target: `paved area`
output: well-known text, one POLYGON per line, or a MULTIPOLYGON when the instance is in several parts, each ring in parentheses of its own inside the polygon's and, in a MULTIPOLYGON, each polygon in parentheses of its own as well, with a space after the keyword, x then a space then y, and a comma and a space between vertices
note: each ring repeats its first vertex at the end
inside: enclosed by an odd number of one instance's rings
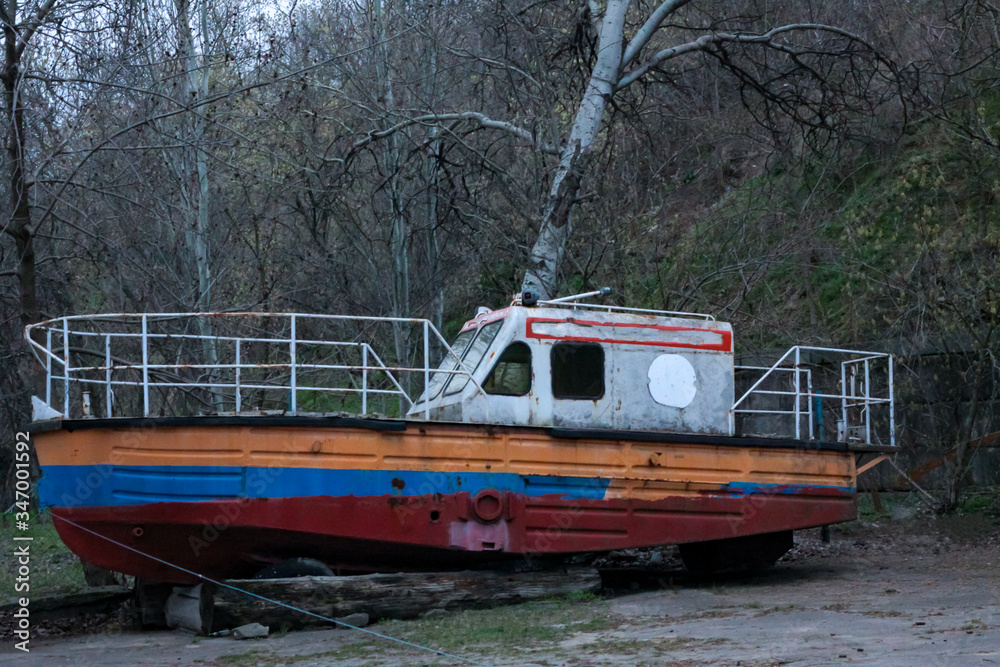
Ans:
MULTIPOLYGON (((993 525, 980 525, 970 534, 952 538, 939 524, 913 521, 883 526, 869 525, 836 532, 833 544, 821 544, 815 531, 797 536, 797 548, 772 570, 758 576, 697 581, 669 568, 639 591, 618 592, 609 598, 585 601, 573 609, 576 625, 554 624, 551 638, 543 632, 519 645, 471 640, 452 652, 478 664, 517 665, 795 665, 1000 665, 1000 551, 993 525), (602 620, 591 630, 585 621, 590 614, 602 620)), ((380 665, 467 664, 344 630, 299 631, 255 641, 197 638, 178 632, 125 632, 33 641, 30 655, 12 653, 9 641, 0 650, 0 665, 160 665, 183 664, 236 665, 380 665)), ((405 636, 434 637, 434 620, 373 626, 375 630, 405 636)), ((538 624, 549 622, 543 613, 538 624)))

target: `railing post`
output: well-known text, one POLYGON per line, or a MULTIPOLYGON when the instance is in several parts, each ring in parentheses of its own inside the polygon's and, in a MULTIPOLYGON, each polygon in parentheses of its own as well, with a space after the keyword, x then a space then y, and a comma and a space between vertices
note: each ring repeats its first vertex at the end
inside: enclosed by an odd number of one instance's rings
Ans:
POLYGON ((70 399, 69 395, 70 391, 69 387, 70 363, 69 342, 68 321, 66 317, 63 318, 63 353, 64 369, 63 373, 64 379, 64 417, 68 419, 70 416, 70 399))
POLYGON ((865 442, 871 445, 871 397, 870 374, 870 360, 866 357, 864 361, 864 370, 865 374, 864 383, 865 409, 865 423, 866 437, 865 442))
POLYGON ((849 423, 848 416, 848 401, 847 390, 846 367, 849 362, 845 361, 841 363, 841 387, 840 385, 841 394, 842 410, 841 417, 843 424, 843 435, 845 443, 848 439, 847 435, 849 423))
POLYGON ((46 328, 46 349, 48 353, 46 356, 46 394, 45 396, 46 404, 51 407, 52 389, 52 362, 51 358, 52 352, 52 328, 46 328))
POLYGON ((106 376, 106 418, 112 418, 112 413, 113 396, 112 387, 112 360, 110 347, 111 337, 109 333, 105 337, 105 354, 106 376))
POLYGON ((891 355, 887 356, 888 362, 888 373, 889 395, 890 446, 895 446, 894 393, 893 364, 893 359, 891 355))
POLYGON ((367 415, 367 388, 368 366, 368 343, 362 343, 362 400, 361 411, 363 415, 367 415))
POLYGON ((807 418, 808 424, 809 440, 814 440, 814 421, 813 400, 814 402, 811 370, 806 369, 807 385, 807 418))
POLYGON ((795 398, 794 417, 795 421, 795 439, 800 439, 801 426, 800 421, 801 413, 801 387, 800 368, 801 354, 799 346, 795 346, 795 373, 794 371, 795 398))
POLYGON ((235 407, 235 412, 238 414, 241 410, 241 390, 240 386, 241 374, 241 370, 240 366, 241 362, 241 339, 237 338, 235 342, 235 399, 234 403, 235 407))
POLYGON ((296 345, 296 314, 291 314, 290 337, 290 356, 291 366, 290 389, 290 413, 294 415, 297 411, 296 372, 296 354, 297 350, 296 345))
POLYGON ((142 366, 143 386, 143 408, 144 416, 148 417, 150 412, 149 407, 148 361, 148 329, 147 316, 144 312, 141 317, 142 366))
POLYGON ((423 320, 423 344, 424 366, 424 388, 423 392, 424 398, 424 418, 429 420, 429 372, 430 368, 429 359, 429 343, 428 320, 423 320))

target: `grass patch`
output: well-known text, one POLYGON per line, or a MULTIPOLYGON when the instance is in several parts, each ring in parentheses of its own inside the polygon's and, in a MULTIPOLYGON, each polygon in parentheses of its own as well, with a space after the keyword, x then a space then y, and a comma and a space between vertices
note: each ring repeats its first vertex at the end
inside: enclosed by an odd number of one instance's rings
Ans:
POLYGON ((636 655, 644 651, 653 651, 657 653, 707 647, 730 643, 727 638, 718 638, 708 639, 679 636, 677 637, 661 637, 644 640, 636 639, 609 639, 592 642, 581 646, 583 650, 599 651, 603 654, 636 655))
POLYGON ((693 648, 700 648, 723 645, 731 642, 731 640, 722 637, 709 639, 705 638, 675 637, 654 640, 657 647, 664 651, 672 651, 693 648))
POLYGON ((894 618, 901 617, 905 614, 899 611, 892 610, 888 611, 869 611, 859 612, 864 616, 870 617, 885 618, 894 618))
MULTIPOLYGON (((223 656, 217 659, 223 665, 235 667, 251 666, 256 667, 276 667, 280 665, 296 664, 301 661, 307 661, 311 664, 329 664, 334 665, 349 661, 366 660, 370 658, 383 657, 387 647, 387 643, 377 643, 369 639, 344 645, 334 650, 300 655, 290 657, 275 654, 259 649, 253 649, 243 653, 223 656)), ((428 653, 429 660, 436 659, 428 653)))
MULTIPOLYGON (((721 618, 731 617, 737 615, 737 611, 733 609, 722 610, 714 609, 698 612, 692 612, 680 615, 674 618, 674 622, 686 622, 704 619, 721 618)), ((771 612, 765 611, 765 614, 771 612)))
POLYGON ((776 613, 789 613, 803 610, 803 606, 796 604, 787 604, 785 605, 778 605, 755 614, 755 617, 760 617, 776 613))
POLYGON ((904 508, 911 511, 919 510, 922 506, 920 500, 915 493, 901 493, 883 492, 876 494, 862 492, 858 494, 858 518, 862 521, 877 521, 890 518, 895 510, 904 508))
POLYGON ((371 641, 366 640, 345 645, 336 650, 308 656, 310 660, 320 659, 331 664, 337 664, 344 661, 371 658, 373 651, 384 651, 386 647, 385 643, 378 645, 371 641))
POLYGON ((231 665, 235 666, 244 665, 256 665, 261 664, 262 654, 260 650, 252 650, 239 654, 225 655, 218 658, 219 662, 224 665, 231 665))
POLYGON ((448 616, 416 621, 389 621, 379 625, 378 631, 415 643, 448 651, 459 649, 482 651, 490 651, 532 646, 542 642, 558 641, 577 633, 603 630, 618 625, 611 617, 609 603, 599 599, 582 599, 578 596, 573 599, 561 598, 487 610, 470 610, 448 616))
POLYGON ((958 513, 963 515, 970 514, 984 514, 992 519, 1000 519, 1000 489, 993 487, 986 487, 976 491, 967 491, 966 496, 960 505, 958 513))
POLYGON ((56 531, 50 516, 45 511, 33 515, 29 523, 30 527, 27 531, 18 531, 12 515, 5 515, 0 525, 0 560, 4 564, 0 571, 0 589, 5 597, 14 595, 18 564, 14 554, 16 548, 25 544, 30 544, 30 596, 35 597, 69 593, 84 590, 87 586, 79 559, 63 544, 56 531), (14 541, 13 536, 31 536, 32 542, 14 541))
MULTIPOLYGON (((611 639, 598 641, 586 644, 581 647, 584 651, 599 651, 604 654, 634 655, 652 649, 660 649, 655 640, 621 639, 611 639)), ((676 639, 687 639, 685 638, 673 638, 676 639)))
MULTIPOLYGON (((385 621, 372 628, 378 633, 426 647, 458 655, 504 655, 545 643, 560 641, 580 633, 600 631, 618 626, 618 622, 612 619, 608 601, 576 595, 485 610, 470 610, 449 615, 409 621, 385 621)), ((417 653, 419 649, 410 649, 391 642, 366 638, 331 650, 288 657, 254 651, 226 657, 223 662, 228 665, 252 665, 264 667, 308 661, 312 664, 338 664, 351 661, 377 660, 379 664, 392 664, 405 661, 400 656, 417 653)), ((420 664, 455 664, 452 659, 421 652, 420 664)))
POLYGON ((583 590, 570 593, 560 598, 553 598, 556 600, 562 599, 568 602, 587 602, 598 601, 602 599, 600 596, 590 591, 583 590))

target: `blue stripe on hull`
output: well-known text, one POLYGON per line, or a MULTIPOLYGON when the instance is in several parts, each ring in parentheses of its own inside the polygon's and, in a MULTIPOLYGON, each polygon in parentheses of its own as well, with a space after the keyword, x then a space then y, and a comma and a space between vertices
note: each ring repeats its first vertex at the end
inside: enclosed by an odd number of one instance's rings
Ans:
POLYGON ((827 486, 784 484, 764 484, 745 482, 730 482, 727 487, 743 494, 753 494, 757 493, 772 494, 808 494, 812 491, 819 490, 826 492, 834 491, 844 493, 854 493, 856 488, 847 486, 827 486))
MULTIPOLYGON (((517 493, 530 497, 556 495, 566 499, 604 499, 611 479, 530 475, 511 473, 449 473, 430 471, 354 470, 268 467, 192 466, 140 466, 82 465, 78 466, 45 466, 39 486, 39 495, 42 506, 115 506, 167 502, 193 502, 242 498, 274 498, 324 496, 414 496, 468 492, 473 494, 487 488, 517 493)), ((853 487, 764 484, 731 482, 720 492, 734 495, 767 494, 808 494, 818 492, 854 493, 853 487)))
POLYGON ((347 470, 300 468, 200 466, 45 466, 39 486, 39 495, 42 506, 109 506, 142 504, 160 502, 189 502, 246 497, 267 498, 322 496, 378 496, 389 495, 412 496, 465 492, 474 493, 487 488, 533 496, 557 494, 567 498, 604 499, 609 479, 523 475, 512 473, 449 473, 430 471, 347 470))

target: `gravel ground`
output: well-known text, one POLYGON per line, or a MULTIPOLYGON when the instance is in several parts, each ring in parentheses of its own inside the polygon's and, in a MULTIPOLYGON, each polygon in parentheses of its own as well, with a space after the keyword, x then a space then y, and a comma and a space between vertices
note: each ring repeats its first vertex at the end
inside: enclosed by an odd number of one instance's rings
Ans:
MULTIPOLYGON (((513 665, 842 665, 1000 665, 1000 530, 983 515, 937 519, 927 516, 877 523, 855 523, 834 529, 832 543, 824 544, 815 530, 796 534, 796 547, 769 571, 755 576, 707 580, 691 579, 678 568, 673 549, 617 554, 607 564, 643 568, 633 581, 617 578, 615 590, 602 597, 555 605, 515 608, 531 627, 522 639, 484 639, 481 626, 509 622, 512 615, 486 611, 462 613, 462 623, 438 618, 376 625, 373 630, 427 642, 446 636, 452 640, 449 652, 478 664, 513 665), (456 627, 479 627, 456 646, 456 627)), ((178 632, 122 632, 121 614, 74 621, 85 634, 33 639, 31 654, 14 653, 9 639, 0 648, 0 664, 68 665, 167 664, 237 665, 438 665, 467 663, 390 643, 355 631, 325 630, 291 633, 262 640, 200 639, 178 632)))

